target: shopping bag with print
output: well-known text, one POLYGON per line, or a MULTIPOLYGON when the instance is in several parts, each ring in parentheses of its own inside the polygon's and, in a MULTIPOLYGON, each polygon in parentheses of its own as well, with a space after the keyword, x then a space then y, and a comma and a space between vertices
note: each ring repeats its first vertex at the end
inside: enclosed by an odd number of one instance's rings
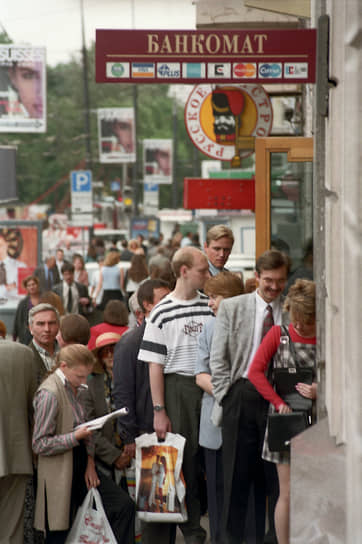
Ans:
POLYGON ((139 518, 147 522, 172 522, 179 523, 187 521, 187 514, 185 500, 186 489, 182 471, 182 464, 185 438, 177 434, 167 433, 164 442, 159 442, 156 433, 142 435, 136 439, 136 496, 137 514, 139 518))
POLYGON ((66 544, 101 544, 105 543, 110 544, 117 544, 117 541, 113 533, 103 508, 102 501, 99 492, 95 488, 91 488, 87 494, 82 504, 79 508, 70 532, 66 540, 66 544))

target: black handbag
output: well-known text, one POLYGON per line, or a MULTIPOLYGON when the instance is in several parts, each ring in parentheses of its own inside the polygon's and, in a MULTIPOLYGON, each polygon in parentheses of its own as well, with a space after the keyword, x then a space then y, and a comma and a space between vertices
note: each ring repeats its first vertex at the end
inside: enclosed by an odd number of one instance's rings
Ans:
POLYGON ((275 389, 278 394, 293 411, 310 411, 312 407, 312 400, 301 395, 295 388, 296 384, 302 382, 310 385, 313 383, 314 373, 314 368, 302 366, 299 361, 294 345, 289 335, 288 329, 283 326, 282 330, 289 340, 289 349, 295 365, 294 367, 289 367, 273 368, 273 380, 275 387, 275 389))
POLYGON ((291 439, 306 429, 310 424, 309 418, 306 412, 292 412, 284 414, 275 413, 269 414, 267 427, 268 431, 268 447, 271 452, 278 452, 289 451, 291 439))

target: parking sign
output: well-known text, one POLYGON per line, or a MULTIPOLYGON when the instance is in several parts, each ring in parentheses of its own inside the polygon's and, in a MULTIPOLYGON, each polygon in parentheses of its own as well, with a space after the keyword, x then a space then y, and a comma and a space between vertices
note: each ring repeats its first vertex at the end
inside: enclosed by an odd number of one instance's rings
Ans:
POLYGON ((78 225, 82 224, 87 225, 92 224, 93 199, 92 198, 92 172, 90 171, 76 170, 71 172, 70 178, 71 186, 71 199, 72 221, 78 225))

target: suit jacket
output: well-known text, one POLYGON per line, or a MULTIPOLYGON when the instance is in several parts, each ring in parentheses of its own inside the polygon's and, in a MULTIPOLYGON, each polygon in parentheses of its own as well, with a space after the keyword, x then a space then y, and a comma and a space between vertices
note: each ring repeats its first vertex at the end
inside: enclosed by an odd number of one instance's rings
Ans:
POLYGON ((126 444, 134 442, 135 438, 144 432, 153 433, 153 407, 150 388, 149 377, 149 364, 138 360, 138 354, 144 333, 146 321, 144 321, 141 326, 133 328, 125 333, 116 345, 114 355, 113 375, 114 377, 114 398, 116 409, 127 407, 129 411, 127 415, 119 418, 119 429, 122 439, 126 444))
POLYGON ((15 341, 18 337, 20 343, 27 345, 31 342, 32 336, 28 327, 28 317, 30 306, 30 298, 31 297, 27 296, 20 301, 17 307, 15 316, 14 320, 13 333, 13 337, 15 341))
POLYGON ((44 362, 35 346, 32 340, 29 345, 29 348, 32 350, 34 359, 34 373, 36 381, 36 386, 38 387, 41 383, 45 377, 48 371, 44 363, 44 362))
MULTIPOLYGON (((217 314, 211 351, 210 364, 212 375, 213 394, 220 405, 230 386, 242 377, 246 369, 252 351, 256 308, 256 296, 254 291, 253 293, 241 295, 223 300, 220 305, 217 314)), ((283 323, 287 321, 287 316, 283 315, 283 323)))
POLYGON ((34 359, 31 349, 21 344, 1 339, 0 344, 0 478, 12 474, 33 474, 32 464, 31 433, 32 411, 32 402, 36 387, 34 363, 34 359))
MULTIPOLYGON (((89 298, 88 290, 86 286, 80 283, 76 282, 74 282, 78 291, 79 297, 80 298, 85 297, 89 298)), ((52 291, 56 293, 56 294, 60 296, 65 308, 66 308, 66 302, 64 305, 63 294, 63 282, 60 282, 52 288, 52 291)), ((83 305, 79 304, 79 313, 83 315, 87 315, 87 310, 86 308, 85 310, 83 305)))
POLYGON ((52 290, 53 286, 54 286, 60 282, 60 278, 58 269, 55 265, 51 270, 51 274, 48 274, 48 280, 46 277, 45 268, 44 264, 39 267, 35 269, 34 275, 39 279, 39 283, 40 291, 43 292, 47 291, 52 290))
MULTIPOLYGON (((85 405, 87 421, 107 414, 108 412, 104 390, 104 373, 99 374, 91 374, 87 380, 88 387, 87 391, 82 392, 82 403, 85 405)), ((114 462, 120 455, 121 451, 114 443, 114 431, 113 420, 106 422, 102 429, 94 432, 96 457, 108 465, 112 466, 114 462)))

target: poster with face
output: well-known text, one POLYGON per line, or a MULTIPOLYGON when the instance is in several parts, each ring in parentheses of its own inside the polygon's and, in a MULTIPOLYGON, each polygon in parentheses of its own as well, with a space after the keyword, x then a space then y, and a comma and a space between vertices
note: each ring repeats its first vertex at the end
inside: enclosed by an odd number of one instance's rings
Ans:
POLYGON ((9 44, 0 46, 0 132, 46 132, 46 55, 44 47, 34 47, 9 44))
POLYGON ((101 163, 124 163, 135 162, 136 158, 135 129, 134 111, 133 108, 103 108, 97 110, 98 116, 98 127, 99 157, 101 163))
POLYGON ((144 142, 144 182, 151 182, 161 184, 172 184, 173 154, 173 143, 171 139, 146 139, 144 142))
POLYGON ((13 220, 15 221, 0 221, 0 298, 7 299, 14 297, 22 293, 21 284, 24 277, 31 274, 38 265, 40 257, 41 241, 41 222, 27 222, 13 220))

